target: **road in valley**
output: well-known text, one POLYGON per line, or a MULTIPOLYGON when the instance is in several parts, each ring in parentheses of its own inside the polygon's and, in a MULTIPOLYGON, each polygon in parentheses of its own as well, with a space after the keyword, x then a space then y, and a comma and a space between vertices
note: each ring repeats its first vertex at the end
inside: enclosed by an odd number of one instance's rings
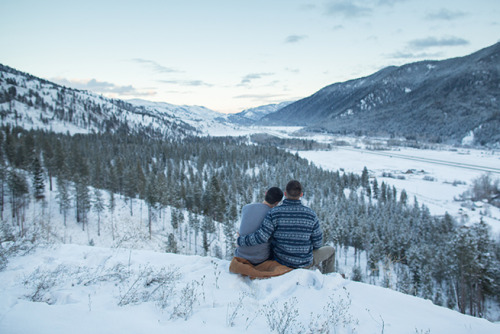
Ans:
MULTIPOLYGON (((341 147, 337 147, 337 149, 355 152, 359 152, 363 153, 396 158, 417 161, 429 163, 466 169, 490 173, 500 174, 500 168, 494 167, 484 166, 466 163, 456 162, 415 156, 403 154, 391 151, 390 152, 384 151, 379 151, 359 149, 353 148, 341 147)), ((499 163, 500 166, 500 160, 499 163)))

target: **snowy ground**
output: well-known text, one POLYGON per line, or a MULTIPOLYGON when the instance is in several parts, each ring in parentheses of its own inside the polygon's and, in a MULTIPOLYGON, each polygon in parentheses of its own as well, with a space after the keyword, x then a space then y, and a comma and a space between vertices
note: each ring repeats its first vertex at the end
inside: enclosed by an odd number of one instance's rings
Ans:
POLYGON ((456 151, 439 150, 400 149, 396 151, 371 151, 346 147, 339 147, 328 151, 300 151, 299 155, 313 162, 320 167, 331 170, 343 169, 347 172, 354 172, 359 174, 366 165, 372 177, 376 177, 379 183, 384 182, 397 188, 399 193, 404 188, 408 194, 410 199, 416 197, 420 204, 424 204, 429 208, 432 214, 441 215, 447 212, 459 220, 463 217, 471 222, 478 222, 481 217, 492 226, 492 230, 495 235, 500 234, 500 210, 484 203, 476 203, 474 209, 462 207, 462 202, 455 200, 470 187, 471 181, 486 173, 490 169, 492 178, 500 178, 500 174, 493 172, 500 168, 500 152, 473 150, 460 150, 456 151), (454 163, 454 167, 440 162, 436 160, 454 163), (480 165, 485 170, 477 170, 480 165), (384 173, 391 177, 383 177, 384 173))
POLYGON ((73 245, 62 245, 39 249, 25 256, 13 259, 6 270, 0 273, 0 333, 198 333, 270 333, 286 326, 285 333, 307 332, 316 334, 327 327, 334 333, 483 333, 499 333, 500 325, 435 306, 431 302, 386 289, 342 279, 338 274, 322 275, 318 271, 296 270, 277 278, 253 281, 228 272, 229 261, 207 257, 175 255, 141 250, 115 249, 73 245))

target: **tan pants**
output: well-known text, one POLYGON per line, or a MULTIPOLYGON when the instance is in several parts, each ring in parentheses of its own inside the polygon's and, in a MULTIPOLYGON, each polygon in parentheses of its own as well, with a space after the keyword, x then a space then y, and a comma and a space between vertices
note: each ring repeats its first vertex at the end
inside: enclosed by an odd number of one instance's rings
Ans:
POLYGON ((324 246, 318 249, 313 250, 313 262, 310 268, 315 267, 319 269, 324 274, 330 273, 334 272, 335 260, 335 248, 330 246, 324 246))

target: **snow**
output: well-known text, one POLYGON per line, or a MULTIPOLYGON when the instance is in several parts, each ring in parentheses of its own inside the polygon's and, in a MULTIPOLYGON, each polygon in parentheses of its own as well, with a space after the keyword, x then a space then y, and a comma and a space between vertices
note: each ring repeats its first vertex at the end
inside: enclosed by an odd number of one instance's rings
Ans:
MULTIPOLYGON (((229 261, 207 257, 178 255, 141 250, 104 248, 66 244, 37 249, 25 256, 12 259, 6 270, 0 273, 0 333, 7 333, 159 333, 232 333, 236 332, 259 333, 271 332, 268 322, 277 321, 277 311, 284 310, 287 302, 288 314, 298 311, 287 333, 294 333, 301 327, 307 330, 312 318, 321 323, 327 321, 328 311, 338 315, 336 327, 332 322, 336 319, 330 317, 330 328, 336 333, 426 333, 499 333, 500 325, 482 319, 470 317, 432 304, 428 301, 386 289, 346 280, 338 274, 323 275, 318 271, 298 269, 280 277, 262 280, 252 280, 228 272, 229 261), (178 278, 172 279, 172 290, 164 308, 154 301, 136 302, 121 306, 117 306, 133 288, 134 284, 146 267, 157 273, 163 268, 177 274, 178 278), (34 302, 27 297, 35 288, 22 282, 31 277, 39 266, 55 281, 52 287, 45 289, 43 296, 44 301, 34 302), (196 298, 189 316, 177 318, 174 314, 188 297, 186 287, 192 287, 196 298), (120 264, 124 278, 104 278, 105 274, 116 273, 120 264), (89 277, 101 279, 90 282, 89 277), (78 268, 82 269, 79 274, 74 274, 78 268)), ((145 286, 141 285, 137 295, 150 290, 145 286)))
POLYGON ((467 136, 465 136, 462 140, 462 145, 469 145, 473 143, 474 141, 474 135, 473 131, 470 131, 467 136))
POLYGON ((481 218, 491 226, 493 234, 500 235, 500 209, 488 205, 487 215, 480 214, 486 210, 473 210, 462 207, 462 202, 454 201, 468 189, 473 180, 489 171, 494 178, 499 178, 500 152, 468 149, 452 150, 427 150, 406 148, 395 151, 372 151, 347 147, 338 147, 328 151, 302 151, 298 152, 300 156, 314 162, 317 166, 334 171, 341 169, 347 172, 353 172, 360 174, 365 166, 369 170, 371 177, 376 177, 379 183, 384 182, 391 186, 395 186, 399 194, 402 189, 405 189, 410 199, 416 197, 420 204, 425 204, 433 215, 442 215, 447 212, 459 220, 465 219, 471 222, 478 222, 481 218), (476 166, 485 170, 475 170, 476 166), (391 177, 383 177, 384 173, 391 177))

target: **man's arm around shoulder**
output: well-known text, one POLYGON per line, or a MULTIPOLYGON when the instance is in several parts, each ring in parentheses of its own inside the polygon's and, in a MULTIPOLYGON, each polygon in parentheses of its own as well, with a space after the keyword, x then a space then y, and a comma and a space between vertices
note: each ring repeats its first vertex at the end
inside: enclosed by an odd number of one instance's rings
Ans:
POLYGON ((262 224, 259 229, 257 229, 254 233, 238 237, 237 242, 238 246, 252 246, 263 243, 268 242, 273 233, 275 229, 275 225, 274 225, 271 212, 269 212, 266 216, 262 224))
POLYGON ((313 247, 313 249, 318 249, 322 247, 323 245, 323 235, 321 227, 318 218, 316 217, 312 232, 311 239, 313 247))

